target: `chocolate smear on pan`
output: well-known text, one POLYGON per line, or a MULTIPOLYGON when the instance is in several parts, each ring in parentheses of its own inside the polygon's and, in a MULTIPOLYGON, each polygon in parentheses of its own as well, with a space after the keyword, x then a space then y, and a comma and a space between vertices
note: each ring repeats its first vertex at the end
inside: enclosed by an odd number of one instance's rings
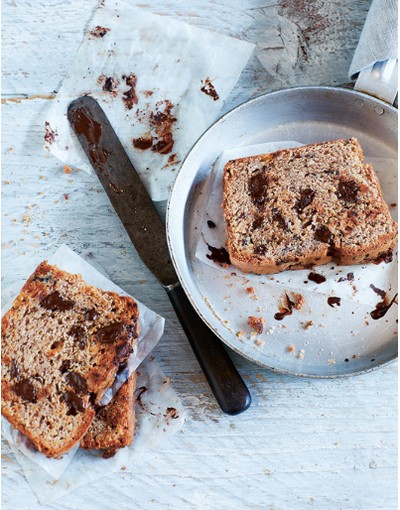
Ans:
POLYGON ((215 101, 219 100, 219 96, 216 90, 209 77, 208 77, 204 80, 205 81, 201 80, 202 86, 200 89, 202 92, 209 96, 215 101))
POLYGON ((332 297, 328 297, 327 301, 328 305, 332 307, 333 308, 336 306, 334 305, 340 306, 341 304, 341 298, 333 296, 332 297))
POLYGON ((227 267, 231 264, 228 252, 227 251, 224 247, 218 248, 212 246, 208 244, 207 243, 208 248, 211 253, 210 254, 206 254, 206 257, 214 262, 219 264, 223 267, 227 267))
POLYGON ((308 279, 318 284, 324 283, 326 280, 326 278, 324 276, 314 272, 310 272, 308 276, 308 279))
POLYGON ((282 303, 279 307, 279 312, 275 313, 274 318, 279 321, 283 320, 283 318, 292 314, 292 311, 295 306, 295 302, 291 301, 287 293, 285 293, 282 299, 282 303))
POLYGON ((89 32, 92 37, 99 38, 103 38, 110 30, 109 28, 98 26, 97 26, 89 32))
POLYGON ((389 303, 386 295, 382 302, 377 303, 377 304, 375 308, 370 314, 372 319, 376 320, 380 319, 385 316, 395 301, 397 297, 397 293, 389 303))
POLYGON ((47 121, 45 121, 45 133, 44 138, 45 142, 49 144, 53 144, 58 136, 58 135, 57 131, 52 129, 49 122, 47 121))
POLYGON ((210 229, 216 228, 216 224, 211 220, 207 220, 207 224, 210 229))

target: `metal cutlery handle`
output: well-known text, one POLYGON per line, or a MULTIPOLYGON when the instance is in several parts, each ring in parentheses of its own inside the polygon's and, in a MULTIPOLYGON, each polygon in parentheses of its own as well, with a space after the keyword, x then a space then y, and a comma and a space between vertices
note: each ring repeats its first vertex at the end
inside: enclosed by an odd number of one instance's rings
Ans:
POLYGON ((179 285, 167 291, 168 295, 196 356, 214 394, 223 412, 230 415, 237 415, 247 410, 251 403, 251 396, 245 384, 219 339, 207 326, 198 315, 188 299, 182 287, 179 285))

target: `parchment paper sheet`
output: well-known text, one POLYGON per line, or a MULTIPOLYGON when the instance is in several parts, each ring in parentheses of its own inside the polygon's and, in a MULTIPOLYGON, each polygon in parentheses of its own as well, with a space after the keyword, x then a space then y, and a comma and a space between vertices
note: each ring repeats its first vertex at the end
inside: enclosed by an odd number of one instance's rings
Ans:
MULTIPOLYGON (((145 393, 140 397, 141 406, 137 411, 137 426, 133 445, 119 451, 113 459, 102 459, 97 452, 80 451, 77 446, 58 459, 50 459, 34 449, 23 435, 14 429, 6 420, 2 418, 2 432, 23 468, 28 481, 41 502, 46 502, 74 489, 78 485, 103 476, 131 462, 136 462, 137 453, 155 445, 181 428, 185 418, 185 414, 177 396, 155 360, 149 354, 161 338, 164 327, 164 319, 136 300, 139 308, 140 332, 135 351, 130 356, 126 370, 120 374, 117 380, 100 402, 104 405, 108 403, 133 371, 137 370, 137 388, 146 388, 145 393), (173 419, 167 409, 177 409, 173 419)), ((129 295, 66 246, 62 245, 47 261, 70 273, 79 273, 88 284, 124 295, 129 295)), ((24 282, 2 292, 3 301, 8 301, 2 311, 2 315, 10 308, 14 299, 22 287, 24 282)))
POLYGON ((190 148, 203 131, 216 119, 224 101, 231 91, 254 48, 253 44, 183 23, 168 17, 149 14, 143 10, 135 8, 122 0, 103 0, 95 12, 72 67, 53 102, 47 121, 45 139, 47 149, 62 161, 91 173, 91 167, 68 123, 66 115, 69 103, 78 96, 89 93, 99 101, 154 201, 165 200, 182 161, 190 148), (154 148, 163 138, 163 130, 173 137, 173 147, 163 154, 154 148), (149 140, 153 148, 139 150, 133 146, 132 139, 149 140), (132 74, 135 82, 133 89, 126 83, 132 74))

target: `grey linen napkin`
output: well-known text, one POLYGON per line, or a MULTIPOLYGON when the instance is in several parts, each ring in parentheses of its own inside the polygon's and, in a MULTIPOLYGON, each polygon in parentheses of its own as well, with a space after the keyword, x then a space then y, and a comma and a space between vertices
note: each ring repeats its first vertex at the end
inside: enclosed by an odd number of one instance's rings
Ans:
POLYGON ((398 38, 397 34, 398 26, 398 0, 373 0, 372 4, 368 13, 349 71, 349 75, 350 79, 354 79, 361 70, 372 65, 377 62, 386 60, 390 58, 394 59, 398 59, 398 38))

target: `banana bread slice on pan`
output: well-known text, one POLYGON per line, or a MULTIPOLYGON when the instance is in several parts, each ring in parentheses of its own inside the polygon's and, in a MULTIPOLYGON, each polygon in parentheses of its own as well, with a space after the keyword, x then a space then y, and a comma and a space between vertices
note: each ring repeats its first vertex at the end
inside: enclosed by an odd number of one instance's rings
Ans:
POLYGON ((362 150, 358 141, 353 138, 309 145, 268 154, 229 161, 224 167, 223 188, 223 208, 227 231, 227 246, 231 263, 242 271, 267 274, 325 264, 334 258, 340 265, 347 265, 390 260, 397 240, 397 223, 392 220, 387 205, 383 199, 378 179, 372 167, 364 163, 362 150))
POLYGON ((80 442, 80 447, 86 449, 118 449, 127 446, 132 443, 133 437, 135 420, 134 405, 135 398, 134 394, 136 387, 136 373, 134 372, 122 386, 109 404, 98 409, 94 418, 88 430, 80 442))
POLYGON ((93 407, 112 384, 117 372, 126 361, 134 346, 138 333, 138 305, 132 298, 101 290, 86 284, 80 275, 70 274, 43 261, 26 283, 10 309, 2 318, 2 414, 16 428, 29 438, 34 447, 49 457, 57 457, 68 450, 81 439, 89 427, 95 415, 93 407))

